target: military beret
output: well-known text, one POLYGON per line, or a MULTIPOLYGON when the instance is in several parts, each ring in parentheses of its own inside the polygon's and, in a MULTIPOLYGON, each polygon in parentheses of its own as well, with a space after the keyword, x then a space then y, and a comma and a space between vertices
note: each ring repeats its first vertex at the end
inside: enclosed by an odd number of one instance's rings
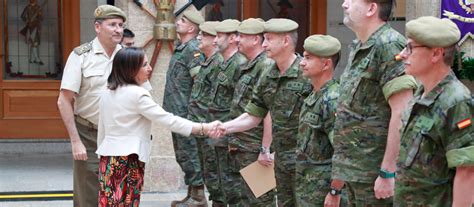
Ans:
POLYGON ((199 25, 205 21, 203 17, 200 12, 199 12, 195 10, 189 9, 183 12, 183 17, 184 17, 190 21, 197 25, 199 25))
POLYGON ((316 56, 321 57, 329 57, 339 52, 341 48, 341 43, 335 38, 331 36, 327 35, 312 35, 305 39, 303 47, 304 47, 305 51, 306 51, 316 56))
POLYGON ((211 35, 216 36, 217 32, 216 33, 215 27, 220 23, 217 21, 207 21, 199 25, 199 29, 203 32, 207 33, 211 35))
POLYGON ((297 29, 299 25, 294 21, 289 19, 281 18, 273 18, 264 23, 264 26, 265 32, 276 33, 284 33, 293 31, 297 29))
POLYGON ((103 19, 118 18, 116 17, 122 18, 124 22, 125 22, 127 18, 125 14, 120 8, 110 5, 99 5, 94 12, 94 15, 95 19, 103 19))
POLYGON ((431 47, 446 47, 451 46, 455 44, 459 41, 460 37, 460 31, 454 22, 448 19, 441 19, 436 17, 430 16, 425 16, 409 21, 406 25, 406 33, 407 37, 423 45, 431 47))
POLYGON ((238 30, 236 30, 240 33, 247 34, 259 34, 264 32, 264 25, 263 27, 264 22, 262 19, 250 18, 243 21, 242 22, 238 28, 238 30))
POLYGON ((240 24, 240 21, 233 19, 227 19, 220 22, 219 23, 216 27, 216 32, 225 33, 230 33, 237 32, 238 29, 240 24))

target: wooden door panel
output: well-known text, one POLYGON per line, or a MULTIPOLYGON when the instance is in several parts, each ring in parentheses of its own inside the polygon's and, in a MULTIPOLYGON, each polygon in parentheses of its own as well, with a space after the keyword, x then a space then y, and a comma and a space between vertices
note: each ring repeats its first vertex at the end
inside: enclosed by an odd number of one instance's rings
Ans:
MULTIPOLYGON (((0 49, 0 139, 9 139, 26 138, 31 139, 40 138, 68 138, 67 132, 62 121, 56 104, 59 93, 60 80, 37 79, 6 78, 6 61, 8 36, 4 30, 8 24, 6 18, 2 15, 6 14, 5 7, 7 0, 0 0, 0 11, 0 49)), ((61 58, 63 64, 74 47, 80 44, 80 0, 75 0, 59 1, 57 11, 63 15, 58 19, 58 23, 61 27, 58 36, 61 42, 61 46, 58 52, 61 58)), ((11 3, 15 1, 7 1, 11 3)))
POLYGON ((1 138, 5 138, 9 139, 14 138, 29 138, 27 139, 36 138, 67 138, 67 133, 60 119, 0 119, 0 130, 1 138))
POLYGON ((60 115, 56 106, 58 95, 58 90, 3 90, 3 109, 4 119, 60 119, 60 115))

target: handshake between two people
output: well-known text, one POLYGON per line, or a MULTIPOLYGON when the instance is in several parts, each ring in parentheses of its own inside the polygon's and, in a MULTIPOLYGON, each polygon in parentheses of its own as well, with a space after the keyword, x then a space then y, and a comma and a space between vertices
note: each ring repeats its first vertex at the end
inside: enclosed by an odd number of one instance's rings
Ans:
POLYGON ((224 137, 222 136, 226 135, 226 129, 221 121, 217 120, 212 122, 206 123, 201 123, 200 125, 200 129, 198 133, 195 133, 202 136, 206 135, 214 139, 218 139, 224 137))

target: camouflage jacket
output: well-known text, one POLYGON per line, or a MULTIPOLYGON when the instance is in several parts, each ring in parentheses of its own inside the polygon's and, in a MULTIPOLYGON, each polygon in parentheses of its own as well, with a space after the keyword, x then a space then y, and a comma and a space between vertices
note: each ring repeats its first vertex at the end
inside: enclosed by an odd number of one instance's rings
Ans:
POLYGON ((439 83, 436 87, 423 97, 423 88, 419 89, 411 103, 411 110, 407 110, 402 120, 405 126, 402 130, 399 169, 396 185, 396 203, 406 206, 422 205, 427 206, 451 206, 454 176, 456 167, 474 165, 474 126, 472 126, 474 111, 474 100, 469 90, 455 77, 454 73, 450 73, 446 78, 439 83), (471 124, 462 125, 463 121, 471 124))
MULTIPOLYGON (((210 100, 208 108, 209 115, 211 120, 216 120, 225 121, 229 120, 230 110, 231 105, 234 92, 234 88, 240 76, 240 71, 243 66, 247 63, 247 60, 241 53, 237 52, 231 57, 226 61, 221 63, 218 70, 216 70, 215 77, 210 94, 210 100)), ((227 147, 227 139, 224 138, 217 142, 215 146, 223 146, 227 147)))
POLYGON ((272 118, 272 149, 277 153, 276 156, 281 158, 280 161, 290 161, 294 163, 296 146, 296 135, 298 132, 298 127, 300 110, 305 98, 311 93, 312 87, 308 79, 302 76, 302 72, 299 68, 299 64, 302 56, 298 56, 291 66, 286 70, 284 74, 281 74, 275 63, 270 69, 264 71, 255 88, 254 88, 251 100, 244 110, 251 115, 264 118, 269 110, 272 118))
MULTIPOLYGON (((241 74, 240 78, 236 84, 231 107, 230 112, 230 118, 232 119, 237 117, 244 113, 245 113, 245 106, 249 103, 252 96, 252 92, 263 71, 273 66, 274 62, 267 57, 265 53, 261 53, 253 60, 249 62, 246 66, 241 69, 241 74)), ((237 148, 242 151, 258 152, 261 145, 263 134, 263 122, 256 127, 247 131, 243 132, 236 133, 229 136, 229 146, 237 148)))
POLYGON ((184 44, 178 44, 175 49, 170 61, 168 70, 166 76, 166 80, 163 103, 163 108, 167 111, 181 117, 187 118, 189 98, 193 84, 193 80, 191 76, 190 70, 195 67, 199 66, 199 64, 204 58, 198 47, 198 42, 196 39, 192 39, 184 44))
POLYGON ((384 154, 386 143, 391 112, 388 102, 385 98, 383 90, 388 82, 404 73, 403 63, 394 58, 404 47, 406 41, 404 37, 387 24, 385 24, 372 34, 365 44, 356 39, 350 48, 348 63, 340 79, 340 95, 338 100, 337 115, 335 122, 334 137, 333 178, 347 181, 368 183, 373 181, 377 178, 384 154))
POLYGON ((214 121, 209 118, 208 113, 208 105, 210 101, 210 95, 212 88, 212 84, 215 78, 211 76, 216 73, 219 69, 219 65, 223 62, 223 58, 221 54, 216 52, 210 57, 200 64, 199 71, 194 79, 194 84, 192 88, 191 95, 189 101, 188 115, 188 119, 197 122, 205 122, 214 121))
POLYGON ((299 122, 299 130, 297 138, 297 169, 301 168, 301 170, 310 167, 317 167, 323 165, 330 165, 332 161, 333 149, 332 145, 333 139, 333 132, 336 109, 339 88, 339 84, 334 80, 330 80, 317 92, 312 92, 305 100, 301 110, 299 122))

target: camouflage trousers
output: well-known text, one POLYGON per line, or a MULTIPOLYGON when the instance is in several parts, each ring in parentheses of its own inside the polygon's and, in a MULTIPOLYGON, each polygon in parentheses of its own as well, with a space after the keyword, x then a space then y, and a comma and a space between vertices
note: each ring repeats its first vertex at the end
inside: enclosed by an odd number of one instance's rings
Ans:
POLYGON ((205 137, 197 137, 196 139, 198 144, 199 156, 201 161, 202 173, 206 187, 209 193, 209 200, 212 200, 214 202, 226 203, 226 201, 221 183, 221 180, 219 172, 219 166, 217 153, 214 146, 209 142, 209 138, 205 137))
POLYGON ((389 207, 393 207, 393 197, 386 199, 376 199, 374 191, 374 183, 347 182, 346 180, 345 186, 348 197, 348 201, 350 206, 361 207, 368 207, 373 206, 382 207, 384 206, 389 207))
POLYGON ((172 132, 172 137, 176 160, 180 166, 185 175, 184 180, 186 185, 196 186, 203 185, 204 183, 202 176, 201 168, 201 164, 199 158, 196 137, 186 137, 172 132))
POLYGON ((226 193, 227 198, 229 206, 236 207, 246 207, 250 206, 254 207, 271 207, 276 206, 274 201, 275 193, 272 191, 268 192, 260 197, 256 198, 253 193, 244 180, 239 171, 243 168, 254 162, 258 159, 259 152, 255 152, 243 151, 237 149, 229 152, 228 163, 229 168, 228 169, 227 177, 225 185, 229 189, 226 193))
POLYGON ((275 152, 275 174, 277 185, 277 194, 278 206, 285 206, 292 207, 296 206, 295 197, 295 167, 296 155, 294 151, 292 152, 281 152, 283 153, 275 152))
MULTIPOLYGON (((326 196, 330 190, 331 178, 331 164, 313 165, 305 163, 301 161, 297 161, 296 166, 296 181, 295 192, 296 202, 298 207, 310 207, 323 206, 326 196)), ((343 188, 343 192, 341 195, 341 199, 340 206, 347 206, 347 198, 345 190, 343 188)))

